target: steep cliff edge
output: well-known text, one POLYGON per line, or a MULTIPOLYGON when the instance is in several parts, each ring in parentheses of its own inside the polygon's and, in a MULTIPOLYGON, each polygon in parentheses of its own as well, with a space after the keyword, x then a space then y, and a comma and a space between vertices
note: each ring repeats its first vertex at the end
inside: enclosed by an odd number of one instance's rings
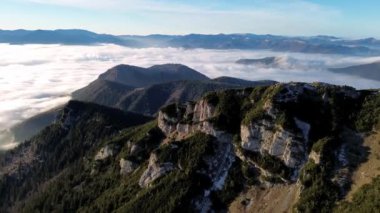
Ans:
POLYGON ((212 93, 197 102, 190 102, 184 105, 169 105, 160 111, 158 117, 158 125, 168 138, 179 140, 198 131, 211 135, 222 141, 232 141, 232 135, 240 135, 240 146, 244 151, 255 152, 262 154, 268 154, 281 160, 287 167, 299 169, 308 159, 308 151, 314 141, 328 135, 334 131, 333 126, 341 126, 340 124, 347 120, 349 115, 356 111, 348 109, 344 112, 338 112, 336 120, 330 117, 337 108, 353 103, 350 107, 355 108, 359 107, 356 103, 362 98, 360 93, 351 88, 326 85, 316 85, 296 83, 287 85, 279 84, 267 87, 257 87, 253 89, 239 90, 227 92, 212 93), (330 102, 336 101, 341 98, 340 106, 330 102), (330 99, 329 95, 334 97, 330 99))
MULTIPOLYGON (((235 155, 250 168, 257 171, 259 175, 259 185, 270 183, 280 183, 284 184, 295 183, 301 184, 301 196, 310 192, 310 188, 315 182, 304 179, 310 172, 324 168, 324 172, 318 178, 323 179, 321 187, 332 187, 331 194, 326 194, 326 198, 333 201, 324 201, 327 208, 331 208, 332 203, 346 194, 351 181, 351 177, 357 166, 365 158, 366 154, 361 146, 362 138, 353 132, 360 129, 362 119, 358 119, 365 108, 362 104, 378 96, 378 91, 358 91, 349 87, 343 87, 319 83, 310 84, 304 83, 291 83, 238 90, 210 93, 198 101, 181 105, 175 104, 167 106, 160 111, 158 117, 158 125, 167 138, 167 142, 183 139, 190 136, 196 132, 202 132, 216 137, 219 142, 234 144, 235 148, 235 155), (351 144, 355 137, 357 142, 351 144), (312 170, 304 169, 311 166, 312 170), (355 154, 353 149, 360 152, 355 154), (318 166, 312 166, 315 162, 318 166)), ((298 206, 300 211, 309 208, 308 201, 303 200, 298 206)), ((375 119, 379 115, 375 113, 375 119)))

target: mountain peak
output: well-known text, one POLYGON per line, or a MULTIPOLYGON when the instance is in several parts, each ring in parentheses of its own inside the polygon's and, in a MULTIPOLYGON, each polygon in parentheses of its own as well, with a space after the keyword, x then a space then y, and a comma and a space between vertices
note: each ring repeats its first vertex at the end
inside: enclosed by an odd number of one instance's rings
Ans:
POLYGON ((219 91, 227 89, 240 88, 267 85, 271 85, 275 83, 274 81, 251 81, 229 77, 222 77, 214 79, 210 79, 196 71, 182 64, 164 64, 152 66, 148 68, 144 68, 128 65, 119 65, 109 70, 87 86, 79 90, 75 91, 72 95, 73 99, 89 102, 93 102, 111 107, 120 108, 129 111, 150 115, 156 114, 161 107, 174 102, 183 102, 196 100, 206 93, 213 91, 219 91), (139 81, 140 86, 136 85, 136 81, 139 81), (133 79, 137 80, 132 82, 133 79))
POLYGON ((144 68, 135 66, 127 65, 119 65, 114 67, 110 69, 99 77, 101 79, 135 87, 143 87, 155 84, 163 83, 172 81, 187 80, 208 80, 210 79, 206 76, 184 65, 178 64, 164 64, 160 65, 156 65, 148 68, 144 68))
POLYGON ((182 64, 168 63, 166 64, 154 65, 148 68, 149 69, 159 70, 176 71, 180 71, 185 69, 192 70, 192 69, 187 66, 182 64))

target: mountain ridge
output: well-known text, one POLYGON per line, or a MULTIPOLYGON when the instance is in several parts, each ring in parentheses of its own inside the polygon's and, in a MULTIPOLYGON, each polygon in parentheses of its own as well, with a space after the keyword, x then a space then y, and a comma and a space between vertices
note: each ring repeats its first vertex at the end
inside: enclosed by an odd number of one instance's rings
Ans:
POLYGON ((364 64, 355 65, 341 68, 330 68, 329 71, 337 73, 350 75, 362 77, 362 78, 375 80, 380 81, 380 61, 376 61, 376 62, 364 64))
MULTIPOLYGON (((246 189, 259 186, 263 190, 271 190, 272 185, 285 187, 299 183, 301 195, 295 205, 286 202, 287 208, 303 212, 324 211, 337 211, 336 204, 347 191, 352 173, 368 154, 360 144, 360 133, 367 133, 380 128, 380 91, 361 91, 348 87, 317 83, 279 83, 274 85, 228 90, 209 93, 197 101, 169 105, 161 109, 155 122, 146 117, 145 124, 133 126, 127 114, 118 110, 86 103, 72 102, 61 113, 57 122, 48 127, 29 142, 4 155, 0 168, 1 178, 0 185, 2 204, 1 209, 8 210, 51 212, 60 209, 76 211, 108 211, 131 212, 138 211, 149 212, 156 211, 175 212, 180 208, 186 208, 193 211, 216 210, 226 211, 231 203, 246 189), (359 136, 359 144, 351 143, 346 134, 359 136), (21 185, 13 177, 23 177, 25 184, 21 185), (42 161, 51 155, 58 160, 42 161), (30 167, 39 169, 31 175, 30 167), (46 179, 40 178, 43 170, 46 179), (76 155, 73 149, 82 152, 76 155), (18 202, 14 202, 11 197, 17 198, 18 202), (37 150, 41 155, 32 154, 37 150)), ((245 195, 246 202, 256 202, 255 197, 245 195)), ((364 206, 368 211, 376 206, 364 206)), ((136 115, 137 121, 141 115, 136 115)))
POLYGON ((128 35, 120 36, 105 34, 99 34, 85 30, 74 29, 74 30, 68 29, 64 30, 0 30, 0 43, 23 44, 55 44, 78 45, 90 45, 106 43, 138 48, 153 47, 199 48, 212 49, 242 49, 284 51, 295 52, 330 54, 357 55, 379 55, 377 48, 380 44, 380 41, 372 38, 353 40, 349 40, 328 36, 309 36, 311 37, 297 36, 259 35, 250 33, 244 34, 212 34, 208 35, 204 34, 172 35, 154 35, 140 36, 128 35))
POLYGON ((146 68, 122 64, 123 65, 118 65, 108 70, 104 73, 99 76, 99 80, 100 79, 111 81, 134 87, 140 87, 149 86, 155 84, 168 82, 172 81, 187 80, 208 80, 210 79, 206 76, 184 65, 178 64, 168 64, 156 65, 146 68))

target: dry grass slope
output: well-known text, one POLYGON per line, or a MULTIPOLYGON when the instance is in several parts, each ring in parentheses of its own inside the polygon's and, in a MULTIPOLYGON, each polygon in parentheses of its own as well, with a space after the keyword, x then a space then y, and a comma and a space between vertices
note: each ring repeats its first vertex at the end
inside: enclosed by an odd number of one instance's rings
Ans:
POLYGON ((368 147, 370 151, 369 150, 370 153, 368 157, 368 161, 365 162, 359 166, 359 167, 354 173, 352 177, 352 185, 351 189, 347 195, 345 199, 351 201, 352 199, 353 194, 363 185, 371 183, 373 178, 379 175, 380 175, 380 131, 377 132, 365 138, 363 146, 368 147))
POLYGON ((240 213, 242 212, 247 213, 251 212, 270 213, 277 213, 292 212, 292 208, 298 199, 299 193, 299 185, 295 184, 288 185, 274 185, 270 187, 254 187, 250 189, 246 192, 242 194, 230 205, 229 210, 232 213, 240 213))

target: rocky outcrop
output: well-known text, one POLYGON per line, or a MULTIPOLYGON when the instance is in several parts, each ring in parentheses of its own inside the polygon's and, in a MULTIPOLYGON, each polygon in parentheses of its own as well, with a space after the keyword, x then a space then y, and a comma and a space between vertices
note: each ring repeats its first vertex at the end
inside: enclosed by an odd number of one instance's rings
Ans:
POLYGON ((131 161, 127 160, 126 160, 123 158, 121 158, 119 162, 120 170, 120 174, 125 176, 126 175, 130 174, 137 168, 137 164, 131 161))
MULTIPOLYGON (((283 124, 278 124, 279 116, 285 114, 284 109, 277 106, 292 105, 297 105, 302 106, 306 97, 309 102, 313 101, 319 103, 326 99, 329 100, 328 95, 337 93, 349 98, 357 98, 359 93, 352 88, 327 85, 318 83, 314 84, 300 83, 290 83, 288 84, 280 84, 273 86, 263 93, 266 95, 261 96, 259 100, 249 100, 253 108, 259 105, 264 112, 266 118, 255 119, 248 122, 242 122, 240 131, 242 148, 254 152, 267 153, 280 159, 290 168, 300 168, 307 160, 309 154, 307 150, 309 146, 308 142, 311 125, 305 121, 297 118, 297 112, 290 113, 293 117, 291 122, 293 127, 286 126, 283 124)), ((166 136, 175 140, 180 140, 198 131, 215 136, 220 141, 231 141, 229 135, 222 131, 218 130, 212 120, 221 113, 216 110, 217 107, 209 103, 207 97, 193 104, 188 104, 184 106, 177 106, 174 114, 169 114, 164 111, 159 111, 158 122, 159 126, 166 136)), ((247 98, 250 97, 246 95, 238 98, 247 98)), ((287 121, 292 118, 286 117, 287 121)), ((239 95, 239 91, 234 95, 239 95)))
POLYGON ((241 125, 241 129, 240 133, 241 137, 241 145, 243 149, 255 152, 266 153, 282 160, 287 167, 294 168, 300 168, 307 160, 307 150, 309 133, 311 125, 297 118, 293 118, 294 127, 292 129, 286 128, 275 121, 279 119, 281 109, 276 108, 276 106, 285 104, 290 102, 295 103, 299 101, 299 97, 303 95, 306 91, 309 93, 316 94, 316 88, 312 85, 308 84, 290 83, 292 84, 281 85, 277 85, 278 92, 267 98, 262 106, 263 112, 268 118, 256 120, 254 119, 247 123, 241 125))
POLYGON ((213 184, 210 190, 219 190, 223 188, 224 182, 227 176, 227 174, 231 165, 234 161, 235 160, 235 156, 232 144, 224 142, 216 141, 216 142, 213 155, 207 156, 204 157, 204 160, 207 165, 207 170, 204 170, 198 171, 208 176, 213 184))
POLYGON ((150 155, 148 167, 143 173, 139 180, 139 186, 145 188, 143 187, 148 187, 153 181, 159 178, 169 172, 173 170, 174 168, 173 164, 169 162, 163 163, 159 163, 158 160, 157 156, 154 152, 150 155))
POLYGON ((284 89, 280 93, 276 95, 275 101, 279 103, 294 102, 298 101, 301 96, 306 94, 308 96, 317 98, 327 102, 329 101, 332 90, 336 90, 334 92, 338 94, 342 94, 346 97, 353 99, 359 98, 360 92, 351 87, 345 86, 341 86, 331 85, 326 83, 322 83, 318 82, 319 83, 311 83, 313 84, 305 83, 294 83, 282 84, 284 89))
POLYGON ((314 163, 319 164, 320 164, 321 160, 321 154, 316 152, 317 151, 313 151, 313 149, 310 153, 308 158, 314 161, 314 163))
POLYGON ((252 120, 247 124, 242 124, 240 133, 241 137, 241 145, 243 149, 255 152, 266 153, 282 160, 285 164, 287 166, 291 168, 300 168, 307 159, 307 145, 310 128, 309 124, 296 118, 293 121, 296 128, 290 129, 275 123, 279 116, 280 110, 274 107, 280 103, 297 102, 300 95, 306 90, 311 91, 315 90, 314 86, 308 85, 288 84, 282 88, 280 92, 276 94, 270 99, 266 100, 262 107, 265 115, 271 119, 252 120))
MULTIPOLYGON (((291 168, 298 168, 307 160, 307 156, 306 152, 307 148, 308 134, 310 130, 310 125, 298 119, 294 118, 294 122, 297 126, 299 130, 292 130, 286 129, 281 126, 275 124, 274 120, 276 119, 279 110, 275 108, 272 99, 269 99, 263 103, 263 109, 268 116, 273 120, 262 119, 257 121, 251 121, 248 125, 242 124, 240 133, 241 137, 241 145, 243 149, 249 150, 254 152, 267 153, 284 161, 285 165, 291 168)), ((177 140, 181 140, 198 131, 214 136, 220 141, 231 142, 232 136, 215 128, 211 120, 217 115, 215 107, 205 99, 203 99, 194 104, 188 104, 185 106, 176 106, 176 115, 170 115, 161 110, 158 117, 158 125, 167 137, 177 140)), ((289 85, 288 88, 282 89, 286 92, 279 93, 275 98, 276 103, 283 102, 297 101, 299 95, 305 90, 315 90, 312 86, 289 85)))
POLYGON ((280 126, 275 126, 273 123, 262 121, 258 122, 253 122, 247 126, 243 125, 241 127, 241 144, 242 148, 250 151, 263 153, 267 153, 280 159, 290 168, 299 168, 306 160, 305 154, 306 152, 306 144, 304 143, 308 140, 298 133, 295 133, 285 129, 280 126))
POLYGON ((200 170, 199 172, 209 177, 211 181, 211 187, 205 189, 203 194, 199 197, 194 200, 195 208, 200 212, 209 212, 212 204, 210 196, 212 191, 222 190, 224 185, 230 169, 235 159, 235 156, 232 143, 227 142, 223 142, 217 141, 213 155, 203 157, 206 165, 207 165, 206 169, 200 170))
POLYGON ((232 143, 232 135, 224 131, 215 128, 211 120, 218 115, 214 106, 205 99, 203 99, 195 103, 188 103, 183 106, 176 106, 176 114, 172 114, 170 115, 163 110, 159 112, 158 119, 158 126, 166 136, 175 140, 181 140, 186 138, 197 132, 201 132, 213 136, 217 139, 215 145, 213 154, 209 156, 204 156, 203 160, 206 166, 204 169, 197 171, 200 173, 208 176, 212 184, 209 188, 205 189, 203 194, 194 200, 195 208, 200 212, 208 212, 210 209, 212 204, 210 196, 212 191, 221 190, 227 177, 230 168, 235 159, 234 149, 232 143))
POLYGON ((99 151, 96 155, 94 159, 97 160, 103 160, 113 156, 117 153, 116 148, 110 145, 106 145, 106 146, 100 149, 99 151))
POLYGON ((187 108, 187 114, 189 114, 193 113, 194 116, 193 117, 192 121, 197 122, 205 121, 206 120, 214 116, 215 112, 215 107, 210 104, 205 100, 204 99, 200 101, 194 106, 193 112, 191 108, 187 108))
POLYGON ((136 155, 143 150, 138 144, 133 144, 132 146, 131 144, 130 151, 130 155, 136 155))
POLYGON ((177 140, 181 140, 187 137, 196 132, 200 132, 211 135, 215 137, 220 141, 231 141, 232 137, 228 134, 223 131, 216 129, 210 120, 215 116, 215 107, 210 104, 206 100, 202 99, 194 105, 191 103, 189 103, 184 106, 175 106, 178 108, 177 115, 171 116, 164 112, 160 110, 158 117, 158 126, 168 138, 171 138, 177 140), (179 112, 184 111, 184 114, 179 112))

